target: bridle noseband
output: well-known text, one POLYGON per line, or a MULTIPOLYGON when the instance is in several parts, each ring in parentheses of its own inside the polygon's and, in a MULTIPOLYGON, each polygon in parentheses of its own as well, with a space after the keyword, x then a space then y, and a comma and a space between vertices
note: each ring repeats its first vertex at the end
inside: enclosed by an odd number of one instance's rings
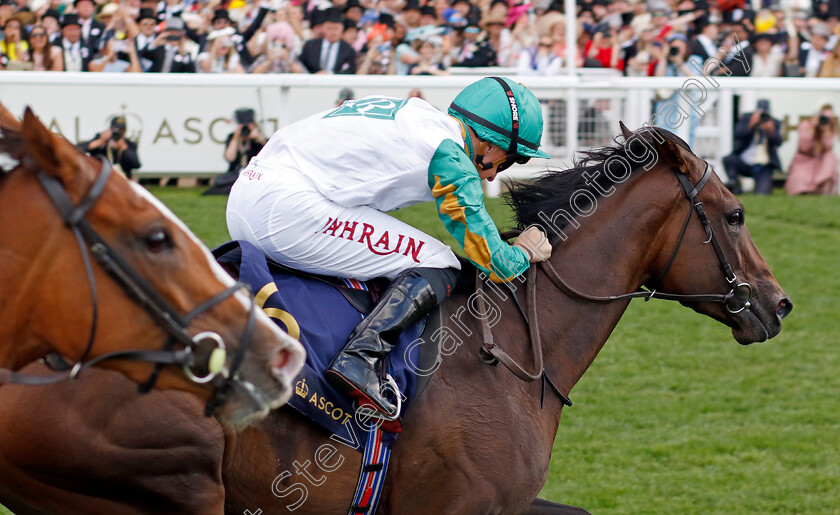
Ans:
MULTIPOLYGON (((101 169, 89 192, 79 203, 74 205, 62 184, 44 171, 37 171, 37 178, 67 227, 73 232, 80 250, 91 295, 92 314, 88 340, 83 354, 69 371, 44 376, 19 373, 0 368, 0 384, 44 385, 77 378, 82 371, 104 361, 116 359, 154 363, 155 367, 148 380, 139 387, 142 394, 150 391, 154 386, 164 365, 180 366, 189 380, 197 384, 212 383, 215 390, 214 396, 208 401, 205 410, 208 415, 226 401, 236 383, 245 383, 239 376, 239 371, 252 338, 255 325, 256 308, 253 300, 250 305, 248 317, 238 348, 227 367, 227 351, 223 339, 216 332, 206 331, 190 336, 188 326, 198 316, 224 301, 241 289, 249 290, 246 284, 237 282, 182 316, 96 232, 85 217, 100 198, 111 175, 112 165, 106 160, 102 160, 101 169), (108 353, 89 360, 98 327, 98 298, 92 264, 90 258, 91 253, 97 262, 120 286, 128 297, 145 310, 168 337, 161 350, 124 350, 108 353), (198 364, 195 349, 205 344, 211 345, 207 359, 198 364), (201 376, 194 368, 200 365, 208 372, 201 376), (175 343, 182 345, 183 349, 173 350, 175 343)), ((242 390, 251 392, 250 385, 242 390)))

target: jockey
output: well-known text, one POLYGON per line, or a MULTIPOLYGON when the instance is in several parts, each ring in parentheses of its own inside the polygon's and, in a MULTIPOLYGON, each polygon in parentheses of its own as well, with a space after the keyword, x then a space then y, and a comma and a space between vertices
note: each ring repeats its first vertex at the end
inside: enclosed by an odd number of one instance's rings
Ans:
POLYGON ((227 210, 227 222, 231 237, 253 243, 275 261, 306 272, 364 280, 385 276, 393 281, 371 313, 354 330, 340 354, 333 359, 325 375, 340 390, 393 417, 396 409, 382 388, 379 369, 399 333, 431 311, 451 293, 461 264, 446 244, 384 213, 413 204, 434 200, 445 227, 459 241, 469 260, 496 282, 509 281, 526 272, 530 263, 547 259, 552 249, 544 234, 535 227, 527 228, 511 246, 503 240, 484 206, 481 179, 491 180, 514 163, 525 163, 532 157, 549 158, 540 148, 543 122, 540 104, 532 92, 507 78, 487 77, 466 87, 453 101, 446 115, 419 98, 403 99, 374 96, 344 102, 341 106, 281 128, 242 172, 231 190, 227 210))

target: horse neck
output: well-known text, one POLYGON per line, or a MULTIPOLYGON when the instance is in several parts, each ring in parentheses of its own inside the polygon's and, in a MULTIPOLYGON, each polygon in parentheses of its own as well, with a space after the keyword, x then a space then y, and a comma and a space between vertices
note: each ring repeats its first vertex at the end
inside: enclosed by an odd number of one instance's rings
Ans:
MULTIPOLYGON (((680 199, 677 195, 663 195, 661 183, 655 188, 647 178, 636 178, 618 188, 612 196, 599 198, 596 212, 586 219, 579 219, 580 227, 566 231, 568 239, 555 247, 550 262, 566 284, 583 293, 598 296, 616 295, 637 290, 660 264, 662 255, 669 253, 671 241, 668 236, 675 228, 670 216, 680 199)), ((602 303, 593 302, 565 293, 541 269, 536 272, 536 312, 547 374, 563 394, 568 394, 594 360, 628 306, 629 301, 602 303)), ((513 302, 500 302, 501 319, 516 322, 499 324, 493 330, 496 340, 510 347, 516 342, 533 342, 521 315, 513 302)), ((524 357, 524 363, 530 363, 532 353, 516 350, 517 354, 524 357)), ((524 299, 526 289, 519 283, 513 283, 519 286, 517 294, 524 299)), ((653 170, 644 175, 654 176, 653 170)))

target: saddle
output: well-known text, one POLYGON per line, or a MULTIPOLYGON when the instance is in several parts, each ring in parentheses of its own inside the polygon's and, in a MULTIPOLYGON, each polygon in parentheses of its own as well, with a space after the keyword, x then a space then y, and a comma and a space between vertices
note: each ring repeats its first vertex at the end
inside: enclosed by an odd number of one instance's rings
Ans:
MULTIPOLYGON (((295 391, 287 406, 325 429, 359 451, 363 451, 360 430, 367 431, 365 423, 354 423, 356 412, 352 399, 340 392, 324 379, 323 373, 335 355, 343 348, 350 333, 373 308, 379 295, 389 286, 386 278, 364 282, 302 272, 268 259, 260 249, 245 241, 230 241, 213 250, 214 257, 232 275, 250 286, 257 304, 280 328, 301 341, 307 352, 306 362, 295 383, 295 391)), ((388 371, 395 380, 402 395, 402 410, 397 420, 382 423, 384 443, 401 431, 401 419, 427 385, 439 359, 438 352, 419 352, 420 345, 438 345, 441 311, 436 308, 429 316, 410 327, 400 336, 387 361, 388 371)))

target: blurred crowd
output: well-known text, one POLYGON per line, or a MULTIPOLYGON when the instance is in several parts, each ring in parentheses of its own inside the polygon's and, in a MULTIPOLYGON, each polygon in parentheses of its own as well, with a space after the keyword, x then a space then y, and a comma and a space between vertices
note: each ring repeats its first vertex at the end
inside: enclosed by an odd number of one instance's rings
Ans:
POLYGON ((561 72, 567 59, 574 59, 579 67, 612 68, 631 76, 681 75, 692 59, 719 58, 733 76, 840 77, 840 0, 577 0, 574 26, 577 49, 573 56, 566 48, 566 17, 563 0, 95 0, 0 0, 0 69, 109 72, 220 73, 330 73, 442 75, 452 67, 508 66, 522 75, 553 75, 561 72))

